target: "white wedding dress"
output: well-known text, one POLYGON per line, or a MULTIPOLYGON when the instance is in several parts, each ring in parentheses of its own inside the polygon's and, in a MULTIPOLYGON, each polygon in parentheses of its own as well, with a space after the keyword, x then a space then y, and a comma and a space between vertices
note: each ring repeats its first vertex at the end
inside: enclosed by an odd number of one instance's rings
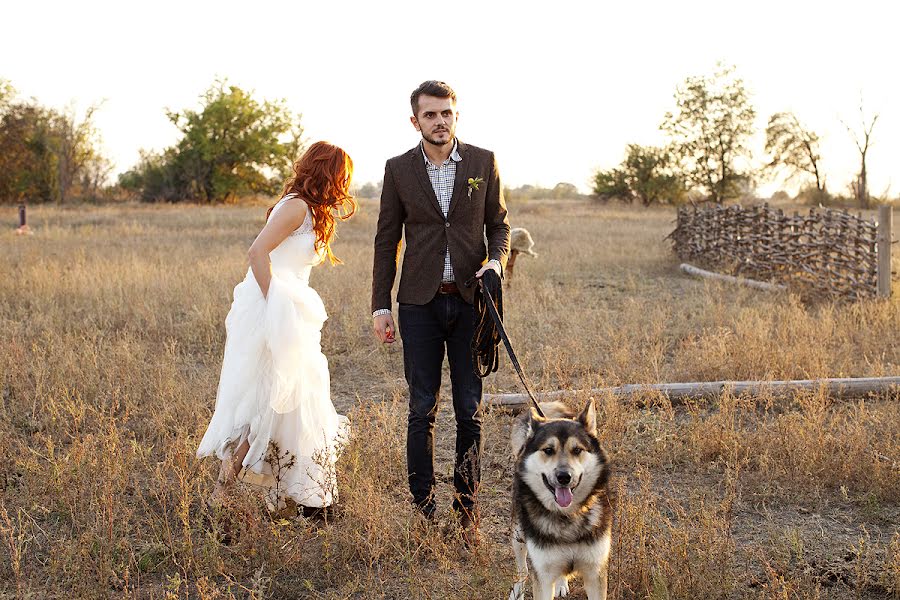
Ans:
MULTIPOLYGON (((268 487, 268 500, 281 507, 286 496, 303 506, 320 507, 332 505, 337 495, 335 465, 337 451, 349 433, 348 418, 337 414, 330 398, 330 380, 327 360, 321 351, 321 329, 327 315, 319 294, 307 285, 311 269, 323 261, 323 253, 316 251, 311 211, 306 207, 305 222, 270 253, 272 276, 267 297, 263 295, 251 270, 234 289, 234 300, 225 321, 227 337, 214 414, 198 448, 197 455, 227 458, 245 440, 249 441, 249 450, 243 462, 245 476, 268 487)), ((288 195, 275 205, 273 214, 293 195, 288 195)))

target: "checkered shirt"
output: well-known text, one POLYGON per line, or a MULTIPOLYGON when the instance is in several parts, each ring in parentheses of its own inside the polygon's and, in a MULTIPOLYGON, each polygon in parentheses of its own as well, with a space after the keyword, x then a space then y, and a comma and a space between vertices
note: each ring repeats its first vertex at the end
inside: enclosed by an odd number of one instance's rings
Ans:
MULTIPOLYGON (((457 167, 456 163, 460 161, 461 157, 458 152, 458 142, 454 138, 454 145, 449 157, 439 166, 433 165, 425 153, 423 143, 420 143, 426 168, 429 178, 445 219, 449 211, 451 198, 453 194, 454 181, 457 167)), ((445 256, 442 282, 454 282, 454 277, 448 245, 445 256)))

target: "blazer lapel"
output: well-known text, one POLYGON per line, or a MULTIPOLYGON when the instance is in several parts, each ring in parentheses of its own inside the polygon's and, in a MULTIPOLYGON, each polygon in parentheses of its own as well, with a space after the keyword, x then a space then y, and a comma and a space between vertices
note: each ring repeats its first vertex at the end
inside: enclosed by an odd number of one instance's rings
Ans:
POLYGON ((453 213, 458 205, 467 200, 468 188, 467 184, 469 173, 471 160, 466 159, 467 150, 466 146, 462 141, 458 141, 457 150, 461 159, 456 166, 456 171, 453 192, 448 213, 448 219, 453 213))
POLYGON ((443 213, 427 173, 424 162, 425 159, 419 146, 417 146, 410 152, 410 168, 415 174, 420 183, 427 198, 431 199, 431 204, 443 219, 443 213))

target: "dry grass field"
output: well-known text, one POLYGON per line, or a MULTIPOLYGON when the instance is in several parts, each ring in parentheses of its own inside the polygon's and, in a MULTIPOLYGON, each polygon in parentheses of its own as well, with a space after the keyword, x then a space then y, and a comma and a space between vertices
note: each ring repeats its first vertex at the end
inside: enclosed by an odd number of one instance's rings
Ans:
MULTIPOLYGON (((1 209, 0 254, 0 598, 119 598, 506 599, 514 574, 507 533, 512 462, 507 450, 511 413, 495 408, 485 414, 482 502, 484 542, 476 554, 462 555, 458 538, 422 523, 406 503, 405 402, 401 348, 376 345, 369 316, 371 248, 378 205, 366 200, 358 217, 340 227, 335 251, 347 264, 315 269, 312 279, 330 314, 323 337, 337 408, 351 417, 355 434, 339 463, 340 511, 326 523, 268 515, 257 491, 239 488, 232 499, 234 536, 228 545, 204 504, 219 465, 193 455, 213 407, 231 292, 246 270, 246 250, 262 223, 264 207, 128 206, 34 207, 29 214, 35 236, 14 237, 15 208, 1 209)), ((653 395, 631 401, 596 397, 602 439, 614 462, 617 499, 610 577, 611 599, 802 598, 900 598, 900 392, 890 396, 839 402, 815 392, 786 399, 730 397, 678 406, 653 395)), ((529 202, 510 206, 512 224, 531 230, 539 258, 521 257, 504 296, 509 333, 536 388, 546 390, 647 382, 900 375, 900 285, 889 302, 806 306, 795 298, 711 284, 681 276, 664 236, 671 230, 674 212, 568 202, 529 202)), ((440 514, 445 521, 452 481, 453 420, 445 402, 437 427, 440 514)), ((486 392, 521 391, 507 359, 486 382, 486 392)), ((571 597, 585 598, 579 584, 571 597)))

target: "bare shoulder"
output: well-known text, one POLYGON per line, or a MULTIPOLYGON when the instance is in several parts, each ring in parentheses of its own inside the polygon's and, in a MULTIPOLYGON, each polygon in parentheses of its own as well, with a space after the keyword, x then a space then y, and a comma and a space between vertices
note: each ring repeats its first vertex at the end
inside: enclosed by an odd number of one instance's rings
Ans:
POLYGON ((307 210, 307 204, 305 200, 298 196, 291 196, 280 201, 280 205, 271 215, 270 222, 275 221, 286 226, 291 226, 292 230, 300 227, 306 218, 307 210))

